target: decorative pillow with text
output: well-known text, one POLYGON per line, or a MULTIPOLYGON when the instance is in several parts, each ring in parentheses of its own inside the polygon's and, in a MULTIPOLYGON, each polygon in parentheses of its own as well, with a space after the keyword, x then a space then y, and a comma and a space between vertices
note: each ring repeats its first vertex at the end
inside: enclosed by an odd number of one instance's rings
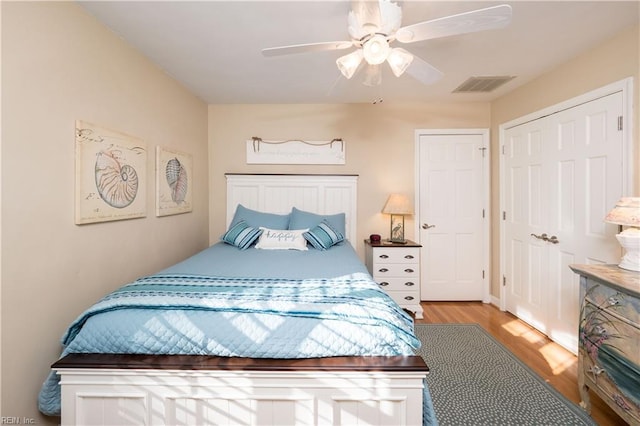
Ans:
POLYGON ((262 233, 255 247, 258 249, 268 249, 272 250, 276 249, 287 250, 285 249, 302 250, 308 250, 307 241, 303 236, 304 233, 308 231, 308 229, 294 230, 283 230, 260 227, 262 233))

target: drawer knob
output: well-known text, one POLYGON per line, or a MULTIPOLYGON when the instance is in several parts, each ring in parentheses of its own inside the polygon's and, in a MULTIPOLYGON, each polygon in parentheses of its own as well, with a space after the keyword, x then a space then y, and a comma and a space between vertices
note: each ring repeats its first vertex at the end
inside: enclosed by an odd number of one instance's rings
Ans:
POLYGON ((405 255, 404 258, 407 259, 413 259, 414 257, 415 256, 408 254, 410 255, 405 255))
POLYGON ((408 286, 413 286, 416 285, 412 282, 407 282, 403 285, 408 286))
POLYGON ((384 259, 390 258, 389 257, 389 256, 385 254, 383 254, 379 256, 379 258, 384 259))
POLYGON ((404 299, 407 300, 414 300, 414 297, 412 296, 405 296, 404 299))
POLYGON ((382 273, 387 272, 388 272, 388 269, 386 268, 382 268, 378 270, 380 271, 378 272, 384 272, 382 273))
POLYGON ((412 273, 415 271, 413 270, 414 269, 408 268, 404 270, 404 271, 408 273, 412 273))
POLYGON ((380 282, 379 285, 385 287, 383 286, 387 286, 390 284, 387 282, 380 282))

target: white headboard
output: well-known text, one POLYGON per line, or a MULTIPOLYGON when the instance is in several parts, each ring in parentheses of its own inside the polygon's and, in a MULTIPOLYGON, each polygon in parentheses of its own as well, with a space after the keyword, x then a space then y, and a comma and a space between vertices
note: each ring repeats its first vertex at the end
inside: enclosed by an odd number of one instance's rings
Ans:
POLYGON ((357 175, 311 175, 289 174, 229 174, 225 175, 227 180, 226 225, 227 229, 233 218, 237 205, 241 204, 248 208, 269 213, 285 214, 290 212, 292 207, 319 214, 332 214, 344 212, 346 217, 346 238, 354 245, 356 240, 357 224, 357 175))

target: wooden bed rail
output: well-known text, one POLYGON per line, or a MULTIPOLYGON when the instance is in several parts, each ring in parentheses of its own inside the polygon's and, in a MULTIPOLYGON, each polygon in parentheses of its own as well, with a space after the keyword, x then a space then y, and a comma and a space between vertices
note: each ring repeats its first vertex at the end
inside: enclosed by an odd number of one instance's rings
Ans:
POLYGON ((148 369, 171 370, 225 370, 248 371, 395 371, 413 371, 428 372, 429 368, 420 356, 404 356, 338 357, 295 359, 269 359, 225 357, 198 355, 155 355, 133 354, 85 354, 69 354, 51 365, 53 369, 89 368, 94 369, 148 369))

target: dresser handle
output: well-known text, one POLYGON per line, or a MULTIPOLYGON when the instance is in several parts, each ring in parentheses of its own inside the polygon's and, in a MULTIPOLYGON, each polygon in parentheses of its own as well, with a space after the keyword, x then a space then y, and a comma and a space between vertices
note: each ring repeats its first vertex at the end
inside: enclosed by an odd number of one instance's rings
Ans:
POLYGON ((383 286, 387 286, 390 284, 387 282, 380 282, 379 285, 385 287, 383 286))
POLYGON ((404 270, 404 271, 408 273, 412 273, 415 271, 413 270, 414 269, 408 268, 404 270))
POLYGON ((405 255, 404 258, 407 259, 413 259, 414 257, 415 256, 408 254, 410 255, 405 255))
POLYGON ((592 366, 588 368, 588 372, 594 374, 592 375, 597 376, 601 374, 605 371, 604 369, 597 366, 592 366))
POLYGON ((621 302, 620 301, 616 296, 612 296, 608 298, 607 302, 609 306, 617 305, 621 302))
POLYGON ((405 296, 404 299, 407 300, 414 300, 414 297, 412 296, 405 296))
POLYGON ((388 272, 388 269, 386 268, 382 268, 378 270, 380 271, 379 272, 385 273, 383 272, 388 272))
POLYGON ((378 256, 380 257, 378 258, 385 259, 389 258, 389 256, 385 254, 383 254, 378 256))
POLYGON ((416 285, 412 282, 407 282, 403 285, 408 286, 413 286, 416 285))

